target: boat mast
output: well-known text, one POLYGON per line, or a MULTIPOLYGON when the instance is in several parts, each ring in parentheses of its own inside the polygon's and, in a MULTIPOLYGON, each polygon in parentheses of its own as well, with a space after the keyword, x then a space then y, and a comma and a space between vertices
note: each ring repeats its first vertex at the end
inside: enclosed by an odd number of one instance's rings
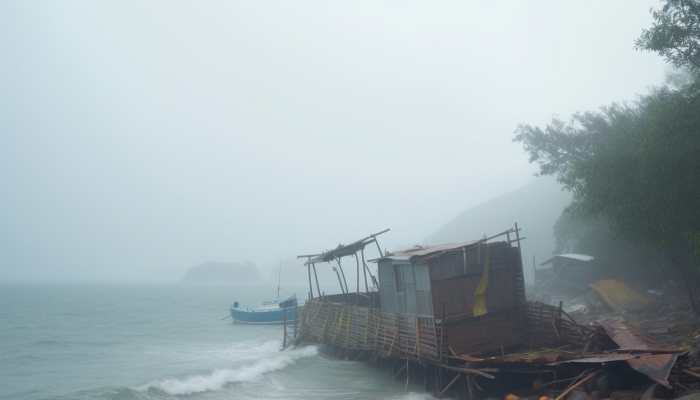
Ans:
POLYGON ((281 279, 281 275, 282 259, 282 255, 281 253, 279 268, 278 282, 277 293, 277 299, 279 300, 280 297, 279 296, 281 279))

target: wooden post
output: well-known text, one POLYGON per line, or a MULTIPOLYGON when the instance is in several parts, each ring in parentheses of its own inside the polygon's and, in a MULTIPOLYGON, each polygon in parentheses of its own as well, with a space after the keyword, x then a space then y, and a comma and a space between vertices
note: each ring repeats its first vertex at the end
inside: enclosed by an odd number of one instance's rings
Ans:
POLYGON ((533 253, 533 272, 535 276, 535 285, 537 285, 538 281, 537 274, 536 269, 537 271, 536 265, 535 256, 533 253))
POLYGON ((441 309, 441 331, 440 335, 439 354, 439 358, 442 363, 443 353, 443 345, 445 326, 445 302, 446 301, 442 300, 441 309))
POLYGON ((361 249, 361 253, 363 268, 364 280, 365 284, 366 292, 369 292, 368 286, 367 277, 366 265, 363 252, 363 249, 361 249))
POLYGON ((310 299, 313 299, 313 290, 311 278, 311 269, 310 265, 307 264, 307 268, 309 284, 310 288, 310 299))
POLYGON ((296 299, 295 297, 294 303, 295 301, 294 310, 294 337, 296 341, 298 330, 298 304, 296 299))
POLYGON ((315 266, 315 264, 312 264, 312 267, 314 272, 315 282, 316 280, 317 291, 319 295, 320 297, 321 295, 320 287, 319 285, 316 271, 315 266))
POLYGON ((343 278, 343 282, 345 283, 345 293, 349 293, 348 286, 347 288, 347 283, 342 266, 339 258, 336 259, 337 262, 343 278))
POLYGON ((437 398, 439 398, 461 377, 461 373, 458 373, 457 375, 443 390, 439 392, 437 398))
POLYGON ((337 269, 335 267, 333 268, 337 275, 341 289, 342 293, 345 294, 345 292, 342 281, 341 282, 340 274, 339 274, 337 269))
POLYGON ((469 399, 472 400, 474 399, 473 386, 473 378, 472 374, 468 374, 470 373, 466 374, 467 382, 468 389, 469 399))
POLYGON ((561 400, 567 397, 568 394, 572 392, 572 391, 603 371, 603 369, 601 369, 597 371, 592 373, 574 385, 571 386, 567 389, 554 400, 561 400))
POLYGON ((286 318, 286 304, 287 303, 283 302, 283 326, 284 324, 283 333, 283 349, 287 347, 286 345, 287 339, 287 334, 286 327, 287 329, 286 318))
POLYGON ((383 252, 382 252, 377 240, 375 236, 374 241, 378 249, 380 258, 382 258, 384 256, 383 252))
POLYGON ((364 348, 368 347, 367 346, 368 335, 369 323, 369 308, 367 308, 365 314, 366 314, 365 327, 366 327, 365 332, 364 348))
POLYGON ((522 267, 522 255, 520 239, 519 234, 519 230, 516 221, 515 226, 515 231, 516 239, 518 246, 519 251, 521 259, 521 269, 522 267))
POLYGON ((520 274, 522 281, 522 286, 523 290, 522 297, 521 299, 518 299, 522 302, 526 301, 525 300, 525 278, 523 269, 522 252, 517 221, 515 224, 515 230, 516 240, 518 245, 518 249, 520 258, 519 260, 520 268, 520 274))
POLYGON ((407 391, 408 383, 409 385, 410 367, 409 360, 407 357, 406 365, 407 379, 405 388, 405 392, 407 391))
POLYGON ((464 271, 465 276, 467 273, 467 267, 466 250, 466 246, 462 248, 463 252, 463 255, 464 271))
POLYGON ((420 322, 418 317, 415 317, 416 335, 416 341, 417 355, 419 362, 421 358, 420 355, 420 322))
MULTIPOLYGON (((387 355, 387 357, 390 357, 392 353, 394 345, 398 335, 399 331, 398 327, 397 325, 396 330, 393 339, 391 343, 389 351, 387 355)), ((393 363, 392 361, 392 365, 393 367, 393 363)))
POLYGON ((356 259, 357 271, 357 280, 356 278, 357 286, 357 291, 358 295, 356 297, 356 305, 359 306, 359 295, 360 291, 359 268, 359 259, 356 252, 354 255, 355 259, 356 259))

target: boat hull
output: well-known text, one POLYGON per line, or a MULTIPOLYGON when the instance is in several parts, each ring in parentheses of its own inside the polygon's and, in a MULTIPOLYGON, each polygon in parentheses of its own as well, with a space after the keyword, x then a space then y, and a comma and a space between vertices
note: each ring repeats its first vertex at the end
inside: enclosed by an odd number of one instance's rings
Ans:
MULTIPOLYGON (((284 322, 283 308, 272 310, 254 310, 248 309, 230 308, 230 312, 233 319, 236 323, 259 324, 280 324, 284 322)), ((297 313, 298 308, 291 307, 286 309, 286 317, 287 323, 293 323, 295 318, 295 313, 297 313)))

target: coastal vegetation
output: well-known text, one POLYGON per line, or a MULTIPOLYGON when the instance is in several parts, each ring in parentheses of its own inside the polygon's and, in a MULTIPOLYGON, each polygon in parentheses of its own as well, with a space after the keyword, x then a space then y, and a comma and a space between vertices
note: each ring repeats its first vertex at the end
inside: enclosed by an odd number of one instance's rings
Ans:
MULTIPOLYGON (((663 86, 651 88, 648 94, 639 96, 632 104, 613 103, 594 111, 576 112, 566 121, 555 116, 544 128, 523 124, 517 127, 513 140, 521 144, 529 154, 531 163, 538 163, 540 175, 553 175, 572 195, 572 201, 561 218, 556 231, 561 245, 567 238, 593 238, 604 238, 644 255, 658 267, 672 265, 685 283, 696 323, 698 319, 692 294, 700 285, 700 96, 700 3, 690 0, 668 0, 661 9, 652 11, 655 22, 651 28, 644 31, 636 42, 636 49, 657 52, 675 67, 663 86)), ((620 252, 612 250, 607 256, 619 256, 620 252)))

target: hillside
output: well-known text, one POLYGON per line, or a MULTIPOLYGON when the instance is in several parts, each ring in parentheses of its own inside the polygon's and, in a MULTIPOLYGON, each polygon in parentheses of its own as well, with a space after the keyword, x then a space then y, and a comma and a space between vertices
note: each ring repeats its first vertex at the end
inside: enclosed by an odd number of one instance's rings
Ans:
POLYGON ((538 263, 550 257, 554 249, 553 224, 570 201, 570 193, 562 191, 555 179, 548 177, 538 177, 519 189, 492 199, 482 204, 470 208, 462 212, 425 240, 426 244, 434 244, 472 240, 496 234, 514 226, 515 221, 521 229, 520 236, 526 238, 523 244, 523 262, 527 281, 531 283, 533 278, 532 265, 532 257, 534 253, 538 263))
POLYGON ((243 264, 229 263, 209 262, 204 264, 193 267, 186 271, 185 275, 183 276, 182 281, 220 281, 241 282, 260 281, 261 279, 259 272, 256 266, 251 263, 243 264))

